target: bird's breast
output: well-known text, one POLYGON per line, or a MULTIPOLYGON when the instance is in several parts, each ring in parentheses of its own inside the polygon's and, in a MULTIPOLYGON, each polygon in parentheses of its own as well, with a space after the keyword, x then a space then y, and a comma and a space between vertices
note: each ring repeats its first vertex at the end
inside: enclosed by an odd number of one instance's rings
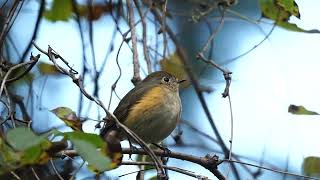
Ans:
POLYGON ((181 103, 178 92, 173 91, 168 88, 160 86, 156 86, 150 90, 130 109, 129 114, 124 123, 128 127, 141 137, 145 141, 148 143, 156 143, 164 139, 169 136, 176 126, 180 115, 181 107, 181 103))

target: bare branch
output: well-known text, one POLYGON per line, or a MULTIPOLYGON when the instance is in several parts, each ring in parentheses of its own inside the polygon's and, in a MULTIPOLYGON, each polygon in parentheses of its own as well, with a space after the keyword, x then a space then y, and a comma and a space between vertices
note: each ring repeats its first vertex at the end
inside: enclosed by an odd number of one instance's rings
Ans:
POLYGON ((133 84, 137 85, 135 84, 140 81, 141 81, 140 72, 140 66, 138 57, 137 44, 136 30, 135 25, 135 21, 133 9, 131 2, 131 0, 126 0, 128 10, 129 14, 129 23, 131 31, 131 36, 133 52, 133 65, 134 75, 132 79, 133 84))
POLYGON ((285 174, 301 178, 310 179, 319 180, 319 178, 315 177, 301 175, 293 173, 288 172, 275 169, 270 168, 257 165, 252 164, 239 161, 238 161, 227 159, 220 161, 223 162, 234 163, 243 164, 249 166, 255 167, 267 170, 278 173, 285 174))
MULTIPOLYGON (((164 168, 170 170, 189 176, 196 178, 200 180, 208 180, 209 178, 205 176, 194 174, 196 173, 187 170, 171 166, 163 165, 164 168)), ((155 164, 151 162, 133 162, 127 161, 123 161, 119 164, 124 165, 145 165, 154 166, 155 164)))
POLYGON ((33 32, 32 36, 22 55, 20 61, 21 62, 23 62, 29 51, 32 45, 32 42, 36 40, 38 32, 40 26, 40 22, 43 16, 43 13, 45 5, 45 0, 40 0, 40 5, 37 18, 33 32))
POLYGON ((54 164, 52 159, 50 159, 50 162, 52 166, 55 173, 60 180, 64 180, 64 179, 60 174, 56 168, 54 164))
POLYGON ((21 180, 21 179, 14 171, 10 171, 10 172, 17 180, 21 180))
POLYGON ((142 36, 143 50, 144 56, 147 66, 148 73, 149 75, 152 71, 152 69, 150 57, 147 46, 147 26, 145 21, 145 17, 149 9, 143 14, 140 6, 138 1, 136 0, 134 0, 135 5, 137 8, 139 15, 141 19, 142 27, 142 36))
POLYGON ((36 180, 40 180, 39 176, 38 176, 33 167, 31 167, 32 172, 34 175, 36 179, 36 180))
MULTIPOLYGON (((8 80, 9 75, 15 70, 26 65, 33 64, 33 65, 39 60, 40 56, 41 55, 36 56, 32 56, 31 54, 30 61, 22 63, 17 64, 11 67, 5 75, 1 83, 0 91, 0 95, 2 95, 2 94, 4 87, 8 80)), ((11 78, 11 82, 15 81, 16 79, 17 81, 17 78, 13 78, 13 81, 11 78)), ((33 67, 32 65, 31 69, 33 67)), ((26 73, 21 73, 24 74, 26 73)), ((18 76, 21 77, 23 76, 18 76)))
POLYGON ((13 18, 17 8, 22 1, 20 0, 15 0, 6 18, 6 20, 3 26, 0 36, 0 50, 1 50, 6 36, 9 30, 11 25, 10 24, 13 18))
MULTIPOLYGON (((158 156, 163 157, 168 157, 187 161, 192 162, 198 164, 207 169, 211 172, 220 180, 224 180, 225 178, 220 172, 217 168, 217 165, 221 163, 220 162, 217 155, 209 155, 209 154, 204 157, 199 157, 187 154, 179 153, 180 152, 165 151, 158 149, 160 150, 153 150, 153 153, 158 156)), ((141 148, 134 149, 132 148, 123 148, 121 152, 124 154, 131 154, 148 155, 148 152, 141 148)), ((56 154, 56 157, 60 157, 66 155, 70 157, 74 157, 78 155, 76 151, 74 150, 64 150, 56 154)))

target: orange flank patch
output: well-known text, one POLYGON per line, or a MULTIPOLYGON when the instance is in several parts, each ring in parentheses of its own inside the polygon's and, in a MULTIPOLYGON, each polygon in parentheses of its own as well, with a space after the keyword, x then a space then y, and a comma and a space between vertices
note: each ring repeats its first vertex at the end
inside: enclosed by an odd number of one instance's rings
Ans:
POLYGON ((138 102, 138 103, 131 108, 128 116, 124 123, 125 124, 128 126, 133 123, 132 121, 138 118, 141 118, 145 113, 147 111, 160 104, 161 104, 160 101, 163 101, 163 97, 166 92, 164 89, 159 86, 157 86, 147 92, 138 102))

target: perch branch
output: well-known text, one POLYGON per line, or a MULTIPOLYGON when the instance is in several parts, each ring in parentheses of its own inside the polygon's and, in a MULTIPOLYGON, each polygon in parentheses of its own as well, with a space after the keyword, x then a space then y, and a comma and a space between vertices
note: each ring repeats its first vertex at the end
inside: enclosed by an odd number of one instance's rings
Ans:
MULTIPOLYGON (((196 173, 187 170, 171 166, 163 165, 164 168, 170 170, 183 174, 187 175, 188 176, 196 178, 200 180, 208 180, 209 178, 205 176, 194 174, 196 173)), ((133 162, 127 161, 123 161, 119 164, 124 165, 140 165, 138 166, 145 165, 154 166, 154 163, 150 162, 133 162)))
MULTIPOLYGON (((211 172, 220 180, 225 180, 225 178, 217 168, 217 165, 221 163, 220 162, 217 155, 207 155, 204 157, 199 157, 192 155, 185 154, 177 152, 170 151, 170 152, 165 151, 158 149, 160 150, 153 150, 153 153, 161 157, 168 157, 187 161, 195 163, 200 165, 205 168, 211 172)), ((131 154, 148 155, 148 152, 141 148, 134 149, 132 148, 122 148, 122 153, 125 154, 131 154)), ((61 157, 65 156, 72 157, 78 156, 77 152, 74 150, 63 150, 56 154, 56 157, 61 157)))

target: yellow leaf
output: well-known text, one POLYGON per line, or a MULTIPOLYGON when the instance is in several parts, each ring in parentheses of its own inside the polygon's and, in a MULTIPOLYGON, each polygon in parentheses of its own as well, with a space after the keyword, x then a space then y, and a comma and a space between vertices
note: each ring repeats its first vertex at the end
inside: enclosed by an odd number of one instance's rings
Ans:
POLYGON ((320 157, 310 156, 305 158, 303 164, 303 168, 302 166, 304 174, 308 176, 313 176, 320 177, 320 157))
POLYGON ((60 75, 60 73, 57 69, 53 64, 49 64, 41 62, 38 65, 39 70, 41 74, 48 75, 60 75))
POLYGON ((78 117, 76 116, 75 112, 70 109, 71 108, 63 107, 59 107, 50 111, 55 114, 58 118, 65 122, 65 124, 74 130, 81 131, 82 131, 82 124, 78 117))
POLYGON ((296 115, 320 115, 316 112, 308 110, 303 106, 299 106, 293 105, 291 104, 288 109, 288 113, 289 112, 296 115))
MULTIPOLYGON (((167 58, 162 59, 160 62, 161 69, 167 72, 168 72, 176 77, 180 80, 184 79, 186 80, 188 79, 188 75, 186 73, 184 69, 184 67, 183 63, 182 63, 180 58, 176 52, 175 53, 171 55, 167 58)), ((184 88, 189 86, 190 85, 190 81, 186 81, 182 83, 181 86, 182 87, 184 88)))

